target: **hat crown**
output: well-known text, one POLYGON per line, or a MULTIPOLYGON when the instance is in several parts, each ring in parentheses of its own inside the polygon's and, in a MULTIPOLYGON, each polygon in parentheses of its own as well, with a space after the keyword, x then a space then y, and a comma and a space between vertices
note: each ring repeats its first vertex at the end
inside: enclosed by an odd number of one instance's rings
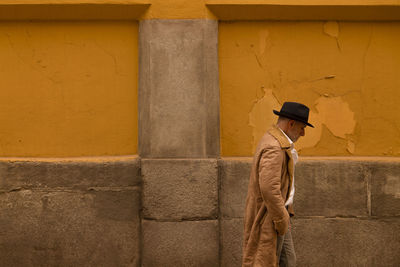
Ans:
POLYGON ((307 122, 308 120, 309 112, 309 108, 306 106, 300 103, 292 102, 285 102, 282 107, 281 109, 281 113, 282 112, 299 116, 299 117, 305 119, 307 122))
POLYGON ((296 120, 304 123, 312 127, 313 127, 309 122, 308 124, 309 112, 309 108, 305 105, 300 103, 294 102, 284 102, 279 113, 275 109, 274 112, 275 114, 281 116, 296 120))

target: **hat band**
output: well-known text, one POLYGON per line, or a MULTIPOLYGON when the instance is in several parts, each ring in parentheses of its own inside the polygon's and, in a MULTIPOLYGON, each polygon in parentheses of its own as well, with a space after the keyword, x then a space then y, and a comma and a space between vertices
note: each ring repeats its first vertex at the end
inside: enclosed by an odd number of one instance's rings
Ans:
POLYGON ((299 121, 308 123, 308 119, 303 117, 300 117, 295 114, 289 113, 287 113, 283 111, 282 111, 278 113, 281 113, 279 114, 285 117, 288 117, 299 121))

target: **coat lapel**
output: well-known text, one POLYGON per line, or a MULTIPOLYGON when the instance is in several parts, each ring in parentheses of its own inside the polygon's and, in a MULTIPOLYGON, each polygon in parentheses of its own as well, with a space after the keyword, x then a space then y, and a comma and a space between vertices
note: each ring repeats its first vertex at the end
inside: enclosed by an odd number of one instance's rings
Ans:
POLYGON ((271 135, 275 137, 278 141, 279 142, 281 147, 286 153, 289 159, 288 164, 288 170, 290 179, 289 184, 289 188, 291 188, 293 180, 294 174, 294 165, 293 158, 292 156, 290 143, 288 139, 276 125, 274 125, 272 129, 269 131, 271 135))

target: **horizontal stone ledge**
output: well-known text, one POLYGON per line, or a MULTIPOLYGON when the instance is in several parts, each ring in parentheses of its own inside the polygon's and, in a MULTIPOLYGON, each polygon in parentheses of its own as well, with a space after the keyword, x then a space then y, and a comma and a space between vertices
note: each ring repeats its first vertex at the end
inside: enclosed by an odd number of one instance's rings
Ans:
POLYGON ((102 188, 119 188, 137 186, 141 184, 140 169, 140 158, 133 156, 128 156, 124 157, 105 157, 83 158, 58 158, 46 159, 24 158, 0 158, 0 191, 17 190, 20 188, 39 189, 55 189, 59 188, 64 189, 82 189, 86 190, 90 189, 99 190, 102 188))
POLYGON ((216 220, 219 218, 215 217, 197 217, 177 219, 158 219, 142 216, 142 219, 147 221, 154 222, 163 222, 167 223, 184 222, 192 222, 209 221, 216 220))
POLYGON ((292 1, 288 0, 284 1, 246 1, 212 0, 207 0, 206 4, 210 11, 220 20, 232 21, 239 20, 331 20, 370 21, 387 21, 400 20, 400 4, 396 1, 373 1, 367 2, 358 0, 342 1, 292 1))
POLYGON ((63 0, 59 1, 53 0, 47 0, 43 1, 39 0, 17 0, 13 1, 2 1, 0 4, 0 20, 138 20, 146 11, 150 5, 149 1, 134 0, 115 1, 109 0, 79 0, 75 1, 69 0, 63 0))
MULTIPOLYGON (((400 185, 400 158, 370 157, 301 157, 296 169, 295 177, 296 189, 294 204, 296 216, 348 217, 391 216, 399 216, 400 200, 397 189, 400 185)), ((219 192, 220 216, 224 218, 243 218, 252 158, 239 157, 241 158, 223 158, 219 160, 220 172, 220 188, 219 192)))
POLYGON ((17 192, 27 190, 34 192, 39 192, 48 193, 57 192, 76 193, 80 193, 101 192, 114 192, 135 191, 141 191, 141 187, 137 186, 128 186, 124 187, 92 187, 85 189, 76 188, 62 187, 56 187, 52 188, 46 187, 42 188, 36 187, 21 187, 13 188, 9 190, 1 190, 0 188, 0 194, 17 192))
MULTIPOLYGON (((383 162, 387 162, 400 163, 400 157, 393 157, 371 156, 300 156, 299 158, 299 162, 308 161, 345 161, 368 162, 379 162, 377 163, 383 162)), ((220 160, 227 161, 233 161, 248 162, 252 163, 253 157, 231 157, 227 156, 225 157, 221 157, 220 160)))

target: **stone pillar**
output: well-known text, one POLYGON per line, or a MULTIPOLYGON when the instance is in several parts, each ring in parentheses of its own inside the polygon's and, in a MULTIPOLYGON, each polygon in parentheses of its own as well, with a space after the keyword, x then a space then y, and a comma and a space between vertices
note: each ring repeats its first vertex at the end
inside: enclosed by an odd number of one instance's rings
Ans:
POLYGON ((218 33, 218 21, 199 19, 197 20, 145 20, 139 23, 139 154, 142 158, 143 195, 142 236, 143 241, 142 266, 219 266, 218 196, 218 169, 217 158, 219 154, 219 96, 217 47, 218 33))
POLYGON ((144 158, 192 158, 217 157, 219 153, 219 97, 217 48, 218 34, 218 21, 199 19, 197 20, 145 20, 140 22, 139 31, 139 155, 144 158))

